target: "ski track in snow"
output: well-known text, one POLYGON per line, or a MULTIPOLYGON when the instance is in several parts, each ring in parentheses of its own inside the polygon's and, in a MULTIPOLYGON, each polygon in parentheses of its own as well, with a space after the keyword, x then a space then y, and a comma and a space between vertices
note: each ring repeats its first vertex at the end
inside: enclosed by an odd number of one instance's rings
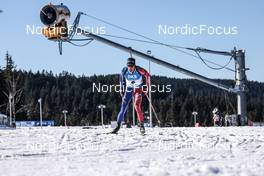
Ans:
POLYGON ((264 175, 264 127, 229 127, 217 128, 213 127, 203 128, 160 128, 146 129, 147 136, 140 136, 138 128, 126 129, 123 127, 117 135, 109 134, 104 134, 112 129, 103 129, 99 127, 96 129, 83 129, 80 127, 72 127, 68 128, 58 127, 46 127, 42 128, 19 128, 15 130, 0 130, 0 175, 3 176, 60 176, 64 175, 71 176, 110 175, 137 175, 149 175, 153 176, 158 175, 164 176, 173 175, 258 175, 264 175))

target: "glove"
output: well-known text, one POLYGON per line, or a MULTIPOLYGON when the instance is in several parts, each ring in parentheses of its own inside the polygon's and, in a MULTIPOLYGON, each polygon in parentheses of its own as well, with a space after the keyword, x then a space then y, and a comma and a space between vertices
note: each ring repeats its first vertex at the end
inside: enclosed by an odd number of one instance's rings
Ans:
POLYGON ((143 93, 146 94, 148 93, 149 87, 146 85, 145 84, 142 88, 143 93))
POLYGON ((123 97, 124 96, 124 92, 122 91, 120 91, 120 96, 123 97))

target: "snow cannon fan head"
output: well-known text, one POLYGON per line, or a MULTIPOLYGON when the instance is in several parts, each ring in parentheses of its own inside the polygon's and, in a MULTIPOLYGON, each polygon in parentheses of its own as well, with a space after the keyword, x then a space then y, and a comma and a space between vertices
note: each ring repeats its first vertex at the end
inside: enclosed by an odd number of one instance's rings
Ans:
POLYGON ((58 24, 62 22, 63 21, 67 21, 70 17, 70 11, 67 6, 63 5, 64 4, 58 5, 48 4, 41 9, 40 14, 40 19, 43 24, 47 26, 50 26, 58 24))
POLYGON ((67 21, 70 17, 70 11, 67 6, 66 6, 62 4, 58 5, 48 4, 41 9, 40 14, 40 19, 41 21, 46 27, 42 29, 42 34, 47 38, 51 40, 58 40, 67 38, 68 34, 67 21))

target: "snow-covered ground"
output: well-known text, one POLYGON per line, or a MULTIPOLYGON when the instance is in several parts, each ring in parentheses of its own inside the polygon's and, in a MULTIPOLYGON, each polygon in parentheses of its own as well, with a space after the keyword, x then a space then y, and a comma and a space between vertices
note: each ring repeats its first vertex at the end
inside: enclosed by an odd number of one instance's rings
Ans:
POLYGON ((147 135, 141 136, 137 128, 127 129, 123 128, 118 135, 103 134, 111 129, 83 129, 80 127, 72 127, 68 128, 58 127, 47 127, 43 128, 19 128, 15 130, 0 130, 0 176, 6 176, 13 175, 20 176, 69 176, 116 175, 204 175, 264 175, 264 127, 257 127, 195 128, 161 128, 147 129, 147 135))

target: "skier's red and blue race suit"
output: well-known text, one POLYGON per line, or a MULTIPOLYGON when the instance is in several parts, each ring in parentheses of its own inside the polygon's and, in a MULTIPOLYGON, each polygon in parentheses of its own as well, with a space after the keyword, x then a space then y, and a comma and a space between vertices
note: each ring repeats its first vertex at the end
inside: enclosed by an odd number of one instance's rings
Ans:
POLYGON ((143 114, 141 108, 142 97, 144 81, 143 83, 143 75, 145 78, 146 82, 146 86, 149 86, 150 80, 150 74, 144 69, 138 66, 136 66, 134 71, 133 72, 129 72, 128 68, 126 67, 123 68, 121 73, 120 76, 120 85, 123 91, 125 90, 124 95, 122 100, 121 109, 118 115, 117 120, 118 123, 121 123, 123 120, 129 104, 132 98, 132 95, 134 98, 135 108, 137 115, 138 121, 141 122, 143 121, 143 114))

